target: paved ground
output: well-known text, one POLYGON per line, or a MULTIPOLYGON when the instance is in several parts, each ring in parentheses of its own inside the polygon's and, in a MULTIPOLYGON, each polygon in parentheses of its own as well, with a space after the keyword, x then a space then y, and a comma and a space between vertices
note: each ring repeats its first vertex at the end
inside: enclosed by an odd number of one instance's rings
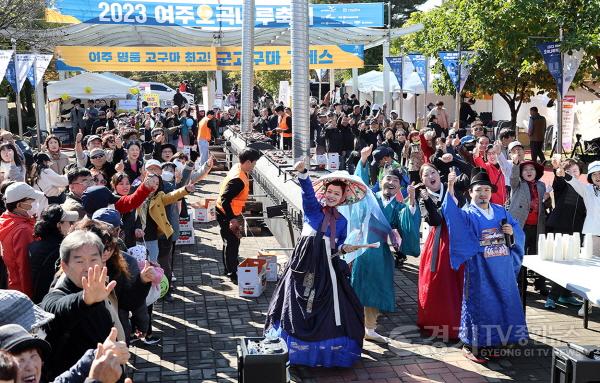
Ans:
MULTIPOLYGON (((271 283, 261 297, 253 299, 238 298, 237 287, 222 276, 221 241, 216 222, 209 224, 195 224, 197 244, 179 247, 175 260, 176 288, 173 303, 159 302, 155 305, 154 326, 162 342, 154 346, 132 347, 135 382, 237 382, 236 344, 239 338, 245 336, 257 336, 261 334, 269 298, 275 286, 271 283)), ((402 272, 397 271, 395 277, 398 311, 381 317, 378 331, 392 339, 388 346, 366 342, 362 361, 351 369, 320 369, 292 368, 293 380, 299 382, 470 382, 533 381, 550 382, 551 347, 572 342, 583 344, 600 344, 600 310, 596 308, 591 318, 590 329, 584 330, 576 308, 561 307, 553 313, 543 309, 543 299, 531 291, 528 298, 527 317, 532 341, 526 347, 512 350, 513 355, 482 366, 472 363, 464 358, 459 344, 438 343, 420 335, 415 326, 416 314, 416 288, 418 259, 411 259, 402 272)), ((241 256, 254 256, 260 248, 277 246, 274 237, 251 237, 242 239, 241 256)), ((215 195, 222 172, 214 172, 202 186, 199 196, 215 195)), ((279 263, 286 262, 283 255, 279 263)))

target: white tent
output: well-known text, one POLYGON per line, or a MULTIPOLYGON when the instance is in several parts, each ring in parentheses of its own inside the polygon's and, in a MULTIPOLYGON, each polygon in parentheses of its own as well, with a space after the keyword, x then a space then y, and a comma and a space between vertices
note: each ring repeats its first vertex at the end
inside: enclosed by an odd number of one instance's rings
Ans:
POLYGON ((83 100, 88 99, 126 99, 129 93, 131 87, 138 83, 133 82, 129 83, 119 79, 113 78, 97 73, 86 72, 68 79, 52 83, 47 86, 47 91, 48 99, 51 100, 66 96, 72 99, 78 98, 83 100))
MULTIPOLYGON (((383 73, 378 71, 373 70, 358 76, 358 90, 363 93, 379 92, 383 92, 383 73)), ((400 87, 396 78, 394 74, 390 71, 389 76, 390 92, 400 92, 400 87)), ((346 81, 346 85, 352 86, 352 79, 346 81)))
POLYGON ((102 72, 101 75, 122 83, 130 87, 137 87, 139 84, 139 82, 134 81, 122 76, 116 74, 111 72, 102 72))

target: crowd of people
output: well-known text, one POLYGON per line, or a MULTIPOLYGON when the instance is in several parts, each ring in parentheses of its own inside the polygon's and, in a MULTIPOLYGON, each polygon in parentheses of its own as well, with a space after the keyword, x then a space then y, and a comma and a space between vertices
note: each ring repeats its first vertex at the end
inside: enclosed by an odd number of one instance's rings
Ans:
MULTIPOLYGON (((344 93, 338 103, 330 94, 321 101, 310 101, 310 140, 317 153, 338 153, 341 169, 311 183, 304 160, 295 165, 302 194, 304 217, 302 234, 275 290, 267 314, 265 332, 281 336, 289 343, 291 364, 351 367, 360 357, 364 339, 385 343, 387 338, 376 331, 379 315, 395 311, 394 268, 401 268, 407 256, 420 256, 417 324, 426 332, 445 339, 462 339, 469 358, 480 363, 500 347, 527 340, 528 334, 519 296, 518 278, 523 254, 535 254, 538 234, 548 232, 593 234, 596 251, 600 246, 600 225, 594 220, 600 208, 600 161, 588 167, 587 184, 580 180, 580 163, 552 158, 555 177, 551 186, 542 182, 545 157, 534 150, 541 162, 525 159, 525 148, 511 128, 493 132, 468 111, 472 103, 467 101, 460 120, 451 125, 442 101, 432 107, 426 126, 418 129, 399 118, 398 112, 344 93), (423 221, 428 228, 421 241, 420 231, 423 221), (361 208, 347 210, 351 203, 361 208)), ((197 105, 182 105, 164 109, 145 106, 137 113, 118 115, 104 100, 73 100, 70 115, 75 132, 74 151, 66 150, 58 136, 49 135, 30 160, 9 131, 0 132, 1 255, 0 272, 0 380, 20 382, 122 381, 130 343, 155 344, 161 340, 152 333, 153 305, 160 298, 169 304, 176 281, 173 265, 180 216, 187 216, 186 195, 193 193, 215 163, 208 149, 228 126, 240 124, 237 108, 203 110, 197 105)), ((224 273, 236 284, 241 232, 240 218, 250 193, 251 174, 262 153, 246 148, 221 182, 216 211, 223 243, 224 273)), ((262 104, 254 112, 253 126, 284 149, 292 147, 292 109, 282 104, 262 104)), ((546 308, 555 310, 558 304, 581 305, 580 301, 556 284, 534 274, 536 290, 547 295, 546 308)), ((542 126, 540 115, 532 109, 531 136, 542 126)))

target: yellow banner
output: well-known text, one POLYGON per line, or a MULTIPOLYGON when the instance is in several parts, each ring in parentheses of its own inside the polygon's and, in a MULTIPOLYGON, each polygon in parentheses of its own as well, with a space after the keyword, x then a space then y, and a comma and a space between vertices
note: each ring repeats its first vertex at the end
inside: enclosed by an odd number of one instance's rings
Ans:
MULTIPOLYGON (((57 62, 57 70, 114 71, 201 71, 224 70, 230 71, 241 70, 242 47, 94 47, 72 46, 56 46, 56 52, 59 58, 57 62)), ((362 45, 321 45, 310 47, 309 56, 310 69, 337 69, 360 68, 364 66, 364 49, 362 45)), ((291 48, 287 46, 259 46, 254 49, 254 70, 291 70, 291 48)))
MULTIPOLYGON (((338 46, 334 45, 321 45, 317 46, 310 46, 309 51, 309 65, 310 69, 338 69, 361 68, 365 65, 362 56, 363 46, 344 46, 349 48, 345 50, 338 46), (351 51, 353 47, 356 47, 356 52, 351 51)), ((254 48, 254 70, 291 70, 291 46, 258 46, 254 48)), ((217 65, 219 70, 241 70, 241 65, 242 47, 217 47, 217 65)))
POLYGON ((78 46, 56 46, 56 53, 62 62, 57 63, 57 70, 74 70, 81 69, 92 72, 101 71, 209 71, 216 70, 216 52, 215 47, 100 47, 78 46))

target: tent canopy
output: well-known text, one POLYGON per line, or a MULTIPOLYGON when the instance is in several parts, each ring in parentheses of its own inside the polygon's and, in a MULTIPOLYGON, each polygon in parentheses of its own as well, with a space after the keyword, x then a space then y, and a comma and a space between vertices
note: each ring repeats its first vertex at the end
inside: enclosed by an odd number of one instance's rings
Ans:
MULTIPOLYGON (((57 28, 31 31, 42 41, 46 42, 40 50, 52 52, 55 46, 63 45, 70 46, 242 46, 241 28, 230 28, 218 30, 176 26, 143 26, 96 24, 88 24, 82 23, 57 28)), ((362 28, 358 27, 348 28, 311 28, 309 32, 309 44, 314 45, 364 45, 365 49, 381 45, 388 37, 388 30, 383 28, 362 28)), ((259 28, 254 31, 254 46, 267 46, 290 45, 291 32, 289 28, 259 28)), ((404 28, 390 29, 389 36, 393 38, 417 31, 424 27, 420 23, 404 28)), ((10 37, 12 29, 0 30, 0 35, 10 37)))
MULTIPOLYGON (((383 92, 383 84, 384 76, 382 72, 373 70, 358 76, 358 90, 364 93, 379 92, 383 92)), ((416 72, 412 72, 406 73, 405 71, 403 87, 404 92, 417 93, 424 93, 424 88, 416 72)), ((400 92, 400 86, 394 73, 390 71, 389 76, 390 92, 400 92)), ((352 79, 346 81, 346 85, 352 86, 352 79)))
POLYGON ((138 83, 122 78, 123 80, 97 73, 86 72, 62 81, 52 83, 47 86, 47 91, 48 99, 51 100, 65 96, 69 98, 89 99, 93 98, 120 99, 126 99, 132 86, 137 86, 138 83))

